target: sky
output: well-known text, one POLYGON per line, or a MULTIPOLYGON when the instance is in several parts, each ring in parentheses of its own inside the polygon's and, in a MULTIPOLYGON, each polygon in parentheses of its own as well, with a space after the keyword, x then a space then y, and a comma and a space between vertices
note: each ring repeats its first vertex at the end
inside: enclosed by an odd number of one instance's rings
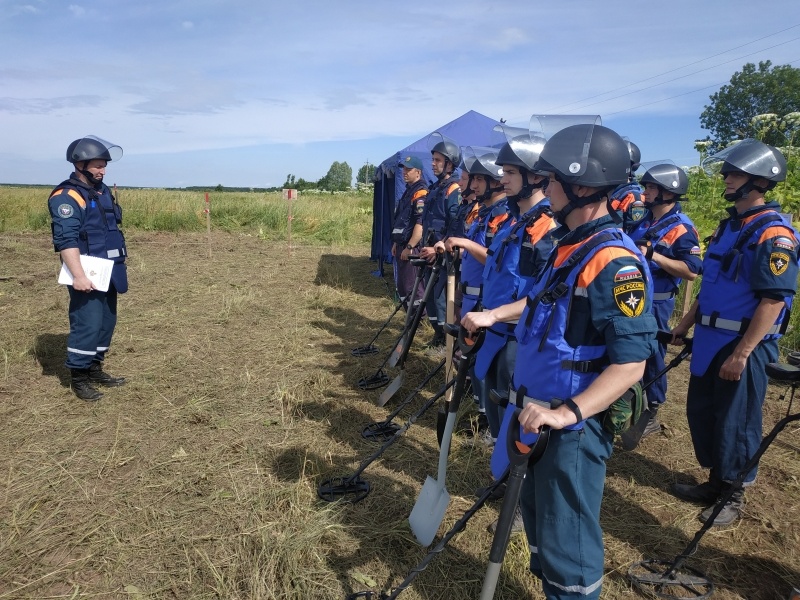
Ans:
POLYGON ((639 145, 644 161, 670 159, 684 166, 698 163, 693 141, 706 135, 698 119, 710 96, 746 63, 765 60, 800 67, 800 11, 795 0, 674 0, 670 2, 602 0, 421 2, 282 0, 0 0, 0 183, 57 184, 72 171, 64 156, 70 141, 92 134, 123 147, 124 156, 107 167, 106 183, 142 187, 185 187, 190 186, 279 187, 290 173, 313 182, 323 176, 334 161, 347 161, 355 174, 364 163, 376 164, 471 109, 515 126, 528 123, 532 114, 600 114, 604 124, 639 145))

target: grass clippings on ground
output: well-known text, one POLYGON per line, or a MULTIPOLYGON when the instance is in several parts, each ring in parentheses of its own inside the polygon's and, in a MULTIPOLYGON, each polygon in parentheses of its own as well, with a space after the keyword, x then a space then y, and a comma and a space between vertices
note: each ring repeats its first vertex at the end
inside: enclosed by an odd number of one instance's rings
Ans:
MULTIPOLYGON (((424 556, 406 521, 427 475, 436 476, 435 408, 429 411, 362 474, 373 490, 360 504, 324 503, 316 495, 322 480, 351 473, 379 447, 360 436, 365 424, 383 419, 437 362, 414 347, 403 388, 383 409, 374 404, 381 390, 360 391, 355 382, 375 372, 401 330, 402 312, 378 339, 379 354, 355 359, 349 350, 369 341, 395 307, 386 280, 375 276, 365 247, 293 247, 252 236, 215 232, 210 260, 205 234, 129 233, 131 292, 120 298, 119 321, 106 370, 131 378, 127 386, 108 390, 97 404, 75 399, 63 364, 67 330, 67 292, 55 283, 58 263, 46 235, 0 235, 0 475, 0 598, 338 599, 365 589, 379 590, 397 586, 424 556)), ((683 411, 688 371, 685 364, 670 373, 670 400, 661 413, 665 432, 647 439, 636 453, 616 451, 609 463, 603 514, 607 572, 604 599, 640 598, 624 575, 632 562, 646 558, 674 558, 699 530, 698 508, 676 500, 667 492, 671 482, 704 478, 695 461, 683 411)), ((711 575, 719 588, 714 598, 760 600, 783 598, 800 580, 800 472, 796 426, 790 426, 766 454, 756 486, 748 491, 745 518, 731 528, 707 533, 689 564, 711 575)), ((411 600, 475 598, 480 590, 492 537, 485 529, 497 516, 498 504, 482 508, 401 597, 411 600)), ((488 483, 488 452, 463 446, 461 435, 453 444, 446 487, 452 497, 440 536, 471 506, 474 489, 488 483)), ((514 537, 508 552, 495 598, 542 598, 541 587, 527 571, 528 551, 524 537, 514 537)), ((765 412, 765 431, 780 418, 787 405, 773 385, 765 412)), ((443 383, 439 376, 396 419, 400 425, 443 383)), ((424 324, 419 339, 431 337, 424 324)))

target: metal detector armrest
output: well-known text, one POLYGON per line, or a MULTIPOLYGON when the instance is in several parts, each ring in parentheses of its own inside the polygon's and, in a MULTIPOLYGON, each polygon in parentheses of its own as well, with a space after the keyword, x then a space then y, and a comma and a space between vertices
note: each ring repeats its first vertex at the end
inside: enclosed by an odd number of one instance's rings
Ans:
POLYGON ((777 382, 786 383, 791 383, 791 384, 800 382, 800 367, 784 363, 768 363, 765 368, 766 374, 772 379, 777 382))

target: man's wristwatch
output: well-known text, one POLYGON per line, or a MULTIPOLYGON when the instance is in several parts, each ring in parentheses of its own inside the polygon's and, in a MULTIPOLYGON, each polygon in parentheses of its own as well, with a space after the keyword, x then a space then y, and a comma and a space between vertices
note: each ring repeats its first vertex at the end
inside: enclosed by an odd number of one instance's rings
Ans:
POLYGON ((414 248, 409 244, 407 244, 406 247, 407 250, 411 250, 414 248))
POLYGON ((576 417, 578 423, 584 420, 580 409, 577 405, 572 398, 568 398, 563 402, 567 407, 576 417))

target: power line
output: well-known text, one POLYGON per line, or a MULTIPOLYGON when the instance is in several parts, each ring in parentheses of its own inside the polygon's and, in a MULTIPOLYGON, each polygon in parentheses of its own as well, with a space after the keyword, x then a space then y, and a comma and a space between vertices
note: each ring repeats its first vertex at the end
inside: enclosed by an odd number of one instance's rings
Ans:
MULTIPOLYGON (((688 95, 709 89, 720 87, 730 82, 722 82, 686 92, 651 102, 635 106, 611 113, 605 113, 605 116, 610 116, 641 108, 662 102, 683 96, 688 95)), ((796 59, 786 64, 792 65, 797 62, 800 62, 800 59, 796 59)))
MULTIPOLYGON (((676 68, 664 72, 657 75, 653 76, 604 92, 576 101, 550 109, 543 112, 552 114, 554 112, 576 104, 578 104, 602 96, 653 80, 668 74, 700 63, 744 47, 772 37, 795 28, 800 27, 800 23, 799 23, 768 35, 724 51, 676 68)), ((768 49, 769 48, 746 55, 745 57, 768 49)), ((799 39, 795 38, 789 42, 799 39)), ((662 82, 666 84, 670 82, 662 82)), ((694 74, 693 72, 688 75, 694 74)), ((734 60, 740 60, 740 58, 734 60)))
POLYGON ((665 81, 641 88, 622 94, 596 102, 580 106, 573 110, 582 110, 585 108, 597 105, 650 89, 707 71, 732 62, 738 61, 749 56, 787 44, 800 39, 800 36, 787 41, 732 59, 723 62, 718 64, 665 81))

